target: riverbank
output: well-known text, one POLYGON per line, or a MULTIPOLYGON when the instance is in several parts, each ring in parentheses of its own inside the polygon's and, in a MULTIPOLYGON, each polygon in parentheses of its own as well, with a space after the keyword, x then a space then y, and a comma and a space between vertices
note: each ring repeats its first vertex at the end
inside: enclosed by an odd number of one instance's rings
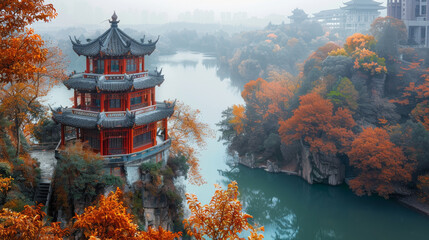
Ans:
MULTIPOLYGON (((269 161, 265 164, 258 164, 252 159, 247 158, 245 161, 242 157, 238 163, 246 167, 253 169, 262 169, 267 172, 272 173, 282 173, 288 175, 299 176, 299 173, 293 170, 295 168, 292 166, 285 166, 280 168, 273 162, 269 161)), ((400 203, 408 208, 418 212, 427 216, 429 216, 429 204, 423 203, 419 201, 417 196, 413 195, 409 196, 401 197, 395 199, 400 203)), ((344 182, 348 187, 349 183, 347 179, 344 182)))

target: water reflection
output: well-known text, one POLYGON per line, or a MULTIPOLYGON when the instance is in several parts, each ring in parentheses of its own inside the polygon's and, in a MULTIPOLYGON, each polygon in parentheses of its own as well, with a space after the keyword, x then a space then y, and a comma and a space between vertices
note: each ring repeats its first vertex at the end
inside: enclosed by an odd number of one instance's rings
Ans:
POLYGON ((388 201, 375 197, 357 197, 345 186, 333 187, 322 185, 309 185, 299 177, 268 173, 259 169, 249 169, 241 165, 230 171, 219 171, 221 176, 226 178, 222 180, 225 185, 233 180, 238 182, 240 197, 246 212, 253 216, 255 221, 261 225, 266 226, 266 233, 267 239, 425 239, 428 233, 429 219, 421 215, 403 207, 393 201, 388 201))

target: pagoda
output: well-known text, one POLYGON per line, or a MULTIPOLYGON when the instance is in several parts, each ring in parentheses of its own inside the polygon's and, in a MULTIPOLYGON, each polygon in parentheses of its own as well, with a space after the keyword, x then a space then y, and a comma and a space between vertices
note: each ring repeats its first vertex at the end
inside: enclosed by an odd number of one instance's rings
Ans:
POLYGON ((167 162, 169 148, 171 144, 167 129, 167 119, 174 113, 174 103, 165 102, 155 102, 155 87, 161 85, 164 81, 164 76, 158 71, 148 72, 145 68, 145 56, 150 54, 155 50, 157 41, 150 40, 145 42, 144 37, 138 41, 132 38, 118 28, 117 16, 115 12, 110 21, 111 27, 96 39, 88 39, 83 43, 77 39, 73 40, 70 38, 74 51, 80 56, 86 56, 86 72, 73 75, 63 83, 69 89, 74 89, 73 108, 61 107, 53 111, 53 118, 56 122, 61 124, 61 139, 56 152, 56 157, 61 157, 61 152, 67 141, 78 140, 88 143, 92 150, 100 154, 105 160, 105 165, 111 174, 125 176, 131 167, 135 170, 137 166, 146 161, 167 162), (72 132, 73 138, 66 137, 72 132))

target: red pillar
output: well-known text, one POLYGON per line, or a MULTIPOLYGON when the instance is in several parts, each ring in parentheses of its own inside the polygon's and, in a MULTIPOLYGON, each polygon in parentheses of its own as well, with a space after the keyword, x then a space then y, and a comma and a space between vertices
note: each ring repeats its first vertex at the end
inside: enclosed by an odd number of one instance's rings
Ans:
POLYGON ((126 59, 124 58, 125 59, 121 59, 121 60, 120 63, 121 61, 120 67, 122 64, 121 74, 124 74, 126 71, 126 59))
POLYGON ((162 120, 162 122, 164 130, 164 141, 168 139, 168 129, 167 124, 167 120, 166 118, 162 120))
POLYGON ((61 146, 65 146, 65 127, 62 123, 61 126, 61 146))
POLYGON ((86 104, 85 101, 85 97, 86 93, 81 93, 81 109, 85 109, 86 105, 85 107, 86 104))
POLYGON ((130 106, 130 99, 131 95, 130 97, 130 92, 127 93, 126 102, 126 109, 130 110, 131 109, 130 106))
POLYGON ((86 57, 86 69, 85 73, 89 73, 90 64, 90 60, 89 57, 86 57))
POLYGON ((154 86, 151 90, 151 104, 149 105, 156 105, 155 96, 155 88, 154 86))
POLYGON ((76 128, 76 140, 79 140, 80 138, 79 132, 79 128, 76 128))
POLYGON ((100 155, 103 155, 104 154, 103 147, 103 131, 104 130, 100 129, 100 155))
POLYGON ((108 60, 106 59, 104 59, 104 74, 108 74, 108 60))
POLYGON ((104 112, 105 111, 104 107, 105 108, 104 104, 105 100, 105 96, 102 92, 100 98, 100 112, 104 112))
POLYGON ((145 59, 143 55, 142 60, 142 71, 145 71, 144 60, 145 59))
POLYGON ((72 107, 77 108, 77 102, 78 94, 76 90, 74 90, 74 106, 72 107))
POLYGON ((155 122, 156 123, 151 123, 150 128, 151 126, 151 135, 153 136, 151 136, 153 140, 153 146, 157 145, 156 133, 157 123, 155 122))
POLYGON ((129 131, 129 135, 130 141, 129 140, 130 144, 130 152, 128 153, 133 153, 133 129, 132 127, 129 131))

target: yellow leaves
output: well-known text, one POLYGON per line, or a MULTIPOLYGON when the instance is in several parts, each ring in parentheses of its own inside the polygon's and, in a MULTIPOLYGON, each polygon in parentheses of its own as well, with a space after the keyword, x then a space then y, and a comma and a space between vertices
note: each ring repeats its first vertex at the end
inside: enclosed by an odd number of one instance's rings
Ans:
POLYGON ((245 107, 242 105, 233 105, 233 108, 232 113, 234 117, 231 119, 229 123, 233 125, 233 127, 237 134, 239 134, 243 133, 244 129, 244 120, 246 119, 245 112, 245 107))
POLYGON ((6 177, 4 178, 0 176, 0 192, 4 193, 8 191, 10 188, 10 187, 12 180, 15 180, 11 177, 6 177))
POLYGON ((329 51, 329 56, 348 56, 348 54, 344 48, 339 48, 335 50, 334 50, 330 52, 329 51))
POLYGON ((23 211, 19 213, 10 210, 5 208, 0 213, 0 239, 11 239, 34 240, 42 240, 46 239, 55 240, 62 240, 68 233, 68 229, 61 229, 59 223, 52 223, 49 227, 43 219, 44 219, 46 215, 41 209, 41 205, 31 207, 27 205, 23 211))
POLYGON ((91 206, 85 209, 83 214, 75 216, 76 221, 73 226, 78 229, 82 229, 84 231, 84 235, 94 240, 99 239, 132 240, 173 240, 180 237, 182 233, 172 233, 160 227, 156 230, 151 227, 150 226, 147 232, 141 231, 138 230, 138 226, 132 222, 133 216, 129 213, 121 200, 122 196, 122 191, 118 188, 115 193, 111 192, 107 197, 101 195, 97 206, 91 206))
POLYGON ((219 239, 243 239, 237 235, 244 230, 251 230, 251 236, 247 239, 261 239, 264 237, 256 232, 263 231, 263 227, 259 228, 252 227, 248 222, 248 218, 251 218, 251 216, 242 212, 242 206, 238 198, 238 188, 237 183, 233 180, 224 191, 219 185, 215 185, 216 190, 209 204, 203 205, 199 202, 196 196, 192 194, 186 194, 187 202, 192 215, 183 221, 188 234, 199 240, 205 236, 214 240, 219 239))
POLYGON ((170 151, 173 156, 184 155, 188 160, 190 167, 188 174, 189 180, 192 184, 201 185, 205 183, 199 171, 199 162, 197 156, 198 152, 193 145, 196 145, 200 150, 206 146, 206 139, 214 136, 213 130, 209 128, 208 124, 201 122, 199 118, 200 115, 200 111, 191 109, 188 105, 178 102, 176 105, 174 114, 169 120, 169 124, 170 128, 169 133, 172 140, 170 151))

